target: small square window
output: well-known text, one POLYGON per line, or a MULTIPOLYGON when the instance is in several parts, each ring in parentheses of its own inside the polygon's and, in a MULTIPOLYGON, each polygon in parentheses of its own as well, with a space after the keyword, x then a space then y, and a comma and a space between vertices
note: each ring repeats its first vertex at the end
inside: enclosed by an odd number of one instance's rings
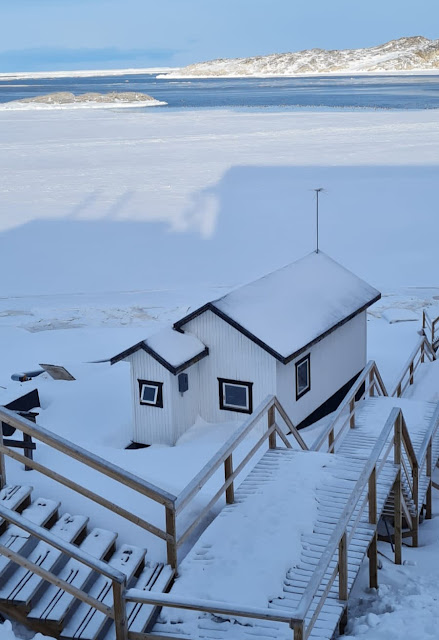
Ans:
POLYGON ((226 410, 247 413, 252 413, 252 383, 219 378, 218 377, 219 387, 219 402, 221 410, 226 410))
POLYGON ((296 401, 305 394, 311 389, 310 374, 310 356, 309 354, 296 363, 296 401))
POLYGON ((159 382, 150 381, 144 380, 139 380, 139 392, 140 404, 145 405, 154 406, 162 408, 163 406, 163 383, 159 382))

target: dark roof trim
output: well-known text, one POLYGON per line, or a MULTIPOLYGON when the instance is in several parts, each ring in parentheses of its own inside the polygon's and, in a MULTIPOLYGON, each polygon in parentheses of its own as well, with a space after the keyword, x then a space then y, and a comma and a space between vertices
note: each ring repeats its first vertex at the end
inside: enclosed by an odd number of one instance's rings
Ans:
POLYGON ((174 324, 174 329, 179 330, 187 323, 209 310, 255 343, 283 364, 287 364, 329 335, 334 331, 345 324, 364 311, 381 298, 380 292, 379 294, 348 316, 344 318, 326 331, 298 350, 285 357, 280 354, 224 313, 215 307, 213 303, 208 303, 181 319, 174 324))
POLYGON ((111 366, 112 365, 124 359, 141 349, 147 353, 172 374, 177 375, 209 354, 209 350, 208 347, 192 358, 177 367, 174 367, 158 354, 143 341, 142 341, 110 359, 111 366))

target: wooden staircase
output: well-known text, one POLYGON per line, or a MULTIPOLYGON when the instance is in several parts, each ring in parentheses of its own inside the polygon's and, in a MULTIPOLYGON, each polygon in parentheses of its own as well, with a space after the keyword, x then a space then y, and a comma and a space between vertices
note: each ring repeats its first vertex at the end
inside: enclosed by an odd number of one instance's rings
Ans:
MULTIPOLYGON (((26 458, 0 441, 0 611, 33 629, 62 640, 153 640, 169 638, 247 638, 249 634, 269 637, 320 638, 330 639, 346 610, 349 594, 364 557, 369 556, 371 586, 377 586, 377 552, 378 520, 384 514, 394 519, 395 562, 400 563, 404 518, 415 547, 421 513, 431 516, 432 471, 439 457, 439 409, 432 410, 421 429, 409 432, 401 409, 388 407, 373 436, 360 430, 361 408, 388 395, 374 362, 369 363, 337 411, 331 424, 309 449, 277 399, 269 395, 177 497, 5 409, 0 409, 0 419, 51 449, 51 467, 26 458), (225 498, 226 509, 239 508, 240 493, 260 465, 294 464, 293 440, 301 455, 313 455, 312 450, 334 455, 343 473, 341 485, 319 487, 319 518, 312 533, 303 542, 301 563, 286 573, 282 592, 262 609, 182 597, 170 593, 181 545, 193 548, 211 518, 214 505, 225 498), (31 467, 36 472, 139 527, 142 542, 151 534, 166 544, 167 564, 154 562, 142 547, 118 544, 116 532, 89 527, 88 517, 59 513, 61 506, 56 500, 32 497, 32 487, 7 485, 5 457, 31 467), (107 482, 94 481, 93 490, 88 486, 62 473, 61 454, 69 458, 68 470, 78 462, 116 483, 121 497, 130 489, 138 500, 123 500, 119 505, 106 490, 107 482), (156 620, 161 607, 181 611, 193 611, 200 621, 195 633, 185 631, 181 625, 170 624, 164 629, 156 620), (188 506, 220 469, 225 470, 221 486, 200 512, 188 516, 188 506), (126 504, 142 504, 149 499, 164 509, 164 528, 127 508, 126 504), (246 478, 235 494, 236 478, 240 473, 246 478), (257 464, 255 457, 268 442, 268 450, 257 464), (255 429, 257 436, 249 442, 246 437, 255 429), (266 420, 266 429, 261 431, 261 420, 266 420), (96 493, 98 488, 104 489, 104 495, 96 493)), ((419 364, 424 360, 429 347, 424 335, 419 345, 419 364)), ((413 360, 405 371, 410 385, 417 366, 413 360)), ((394 395, 401 395, 405 386, 401 382, 394 395)))
MULTIPOLYGON (((32 486, 5 486, 0 493, 0 513, 3 517, 0 522, 0 612, 43 634, 67 640, 79 639, 86 640, 116 640, 116 629, 109 612, 114 607, 112 571, 123 576, 124 585, 143 591, 167 592, 174 578, 174 571, 170 566, 148 560, 146 549, 126 544, 117 545, 117 533, 97 528, 87 532, 88 518, 81 515, 59 514, 60 502, 42 498, 32 499, 32 486), (72 548, 76 548, 78 557, 72 556, 72 548), (88 564, 81 563, 80 557, 88 559, 88 564), (101 563, 107 568, 106 575, 102 572, 101 563), (71 592, 65 591, 64 585, 69 585, 71 592), (100 610, 95 607, 96 602, 101 604, 100 610), (50 543, 57 539, 57 547, 50 543), (20 564, 13 562, 20 557, 20 564)), ((154 623, 158 611, 154 606, 130 603, 126 615, 128 631, 143 633, 154 623)))

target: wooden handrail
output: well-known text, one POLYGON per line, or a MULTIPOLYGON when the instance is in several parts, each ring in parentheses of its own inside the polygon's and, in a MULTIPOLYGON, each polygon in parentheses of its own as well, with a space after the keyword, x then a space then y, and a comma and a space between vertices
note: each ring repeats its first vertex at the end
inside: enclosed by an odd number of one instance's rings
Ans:
POLYGON ((158 487, 79 446, 9 410, 0 408, 0 422, 4 422, 52 448, 138 493, 141 497, 145 497, 164 506, 165 510, 166 532, 160 528, 128 510, 77 482, 36 461, 25 458, 19 453, 9 448, 3 438, 0 429, 0 488, 6 484, 6 475, 4 457, 7 456, 25 464, 32 469, 44 475, 54 481, 68 488, 165 541, 167 545, 167 561, 175 569, 177 562, 177 543, 175 527, 175 504, 176 496, 158 487))
POLYGON ((108 564, 96 558, 85 552, 75 545, 65 541, 60 537, 54 535, 47 529, 36 524, 14 511, 0 505, 0 517, 26 531, 36 538, 46 543, 78 561, 86 565, 95 571, 103 575, 111 580, 122 584, 126 578, 125 574, 112 567, 108 564))
MULTIPOLYGON (((177 515, 201 489, 217 470, 223 465, 225 461, 254 428, 264 415, 267 414, 270 408, 280 406, 276 401, 275 396, 269 394, 258 406, 255 410, 234 433, 206 464, 181 492, 178 496, 175 502, 175 508, 177 515)), ((303 448, 308 448, 299 435, 294 434, 303 448)), ((290 419, 288 425, 293 432, 296 431, 290 419)), ((282 417, 288 415, 283 411, 282 417)))
POLYGON ((431 362, 436 359, 436 355, 433 350, 428 340, 425 335, 422 335, 417 342, 404 366, 400 375, 390 395, 393 397, 401 397, 408 386, 413 384, 414 374, 422 360, 425 353, 431 362), (403 383, 404 379, 407 375, 410 376, 404 385, 403 383))
POLYGON ((282 418, 285 423, 300 446, 304 450, 308 450, 308 447, 305 442, 300 435, 298 431, 295 427, 288 415, 276 397, 274 399, 274 405, 279 414, 282 418))
POLYGON ((232 606, 223 602, 211 600, 188 598, 167 593, 163 593, 136 589, 128 589, 125 594, 125 601, 130 602, 163 606, 174 608, 199 611, 241 617, 281 622, 292 624, 296 623, 301 623, 302 619, 292 614, 296 612, 287 613, 281 610, 243 606, 232 606))
POLYGON ((142 494, 155 501, 166 506, 172 506, 177 497, 168 492, 142 479, 71 442, 37 424, 26 419, 9 410, 2 407, 0 411, 0 420, 65 454, 142 494))
POLYGON ((211 477, 221 466, 224 462, 255 426, 258 421, 263 417, 270 407, 274 405, 274 395, 269 395, 244 422, 209 461, 205 465, 199 472, 180 493, 177 498, 175 504, 175 508, 177 515, 186 505, 202 488, 211 477))
POLYGON ((393 408, 378 438, 361 474, 354 487, 350 497, 329 540, 317 566, 295 611, 296 615, 300 618, 305 619, 308 611, 317 593, 324 578, 328 568, 334 556, 338 550, 340 541, 344 534, 349 524, 353 514, 365 490, 369 483, 369 478, 374 470, 391 432, 394 428, 395 423, 402 412, 397 408, 393 408))
POLYGON ((355 406, 355 397, 364 384, 367 392, 376 379, 383 395, 387 395, 387 391, 378 370, 375 362, 371 359, 367 364, 358 378, 350 389, 334 414, 331 422, 325 430, 318 437, 309 449, 318 451, 327 440, 331 433, 334 435, 333 431, 336 424, 344 412, 351 403, 355 406), (371 383, 371 374, 373 378, 373 382, 371 383))
POLYGON ((428 446, 432 438, 435 434, 439 426, 439 403, 434 412, 428 429, 425 435, 417 456, 418 462, 420 468, 423 466, 427 453, 428 446))

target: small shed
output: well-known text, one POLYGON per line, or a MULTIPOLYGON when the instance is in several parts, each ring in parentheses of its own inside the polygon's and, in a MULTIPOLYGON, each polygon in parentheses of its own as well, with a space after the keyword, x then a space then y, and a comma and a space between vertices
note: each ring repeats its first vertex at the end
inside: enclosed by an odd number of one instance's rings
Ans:
POLYGON ((151 337, 112 358, 112 364, 127 359, 131 364, 132 391, 134 411, 133 441, 146 444, 173 444, 200 416, 209 423, 244 419, 269 394, 276 394, 295 425, 303 427, 334 410, 366 364, 366 309, 380 298, 379 292, 322 252, 314 252, 303 258, 198 308, 176 322, 174 326, 151 337))

